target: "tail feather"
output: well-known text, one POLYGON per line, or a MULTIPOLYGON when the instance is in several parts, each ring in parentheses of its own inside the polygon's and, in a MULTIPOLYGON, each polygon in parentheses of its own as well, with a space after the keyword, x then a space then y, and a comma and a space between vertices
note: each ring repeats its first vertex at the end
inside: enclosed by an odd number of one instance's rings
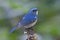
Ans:
POLYGON ((18 23, 17 25, 10 30, 10 33, 14 32, 15 30, 21 27, 21 24, 18 23))
POLYGON ((10 31, 10 33, 14 32, 16 29, 16 27, 13 27, 10 31))

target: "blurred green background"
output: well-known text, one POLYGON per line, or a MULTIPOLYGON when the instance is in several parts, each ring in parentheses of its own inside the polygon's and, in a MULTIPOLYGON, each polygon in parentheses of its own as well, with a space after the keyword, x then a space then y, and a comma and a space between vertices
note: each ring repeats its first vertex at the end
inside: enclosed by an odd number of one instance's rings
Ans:
MULTIPOLYGON (((9 34, 9 30, 18 23, 19 19, 21 19, 28 12, 29 9, 33 8, 33 7, 37 7, 39 12, 39 19, 33 30, 34 29, 38 35, 40 35, 39 38, 41 38, 41 40, 60 40, 60 0, 0 0, 0 40, 21 40, 22 35, 25 35, 23 34, 22 30, 17 30, 11 34, 9 34)), ((23 38, 24 39, 24 38, 23 38)), ((39 40, 40 40, 40 39, 39 40)))

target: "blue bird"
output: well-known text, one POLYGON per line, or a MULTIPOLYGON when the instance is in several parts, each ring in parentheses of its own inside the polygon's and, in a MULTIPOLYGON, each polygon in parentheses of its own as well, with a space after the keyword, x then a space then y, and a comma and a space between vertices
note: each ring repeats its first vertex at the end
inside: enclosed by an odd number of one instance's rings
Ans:
POLYGON ((24 28, 29 28, 33 27, 36 23, 38 19, 38 12, 37 8, 34 8, 30 9, 28 13, 24 16, 23 17, 21 21, 19 21, 17 25, 10 30, 10 32, 12 32, 19 28, 23 27, 24 28))

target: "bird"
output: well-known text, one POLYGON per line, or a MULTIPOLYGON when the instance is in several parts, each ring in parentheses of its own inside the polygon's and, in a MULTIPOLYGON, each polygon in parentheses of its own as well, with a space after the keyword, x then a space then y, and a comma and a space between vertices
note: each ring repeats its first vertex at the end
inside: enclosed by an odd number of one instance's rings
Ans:
POLYGON ((38 9, 36 8, 31 8, 26 15, 23 16, 21 20, 17 23, 17 25, 10 30, 11 33, 15 31, 17 29, 22 28, 20 27, 26 28, 30 28, 34 26, 37 22, 38 18, 38 9))

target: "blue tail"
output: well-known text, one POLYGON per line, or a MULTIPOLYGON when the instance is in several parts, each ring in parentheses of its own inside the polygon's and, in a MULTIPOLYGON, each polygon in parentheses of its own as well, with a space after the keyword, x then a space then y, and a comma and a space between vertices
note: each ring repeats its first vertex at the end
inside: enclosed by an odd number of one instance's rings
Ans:
POLYGON ((16 27, 13 27, 10 31, 10 33, 14 32, 16 29, 16 27))
POLYGON ((19 22, 18 24, 9 31, 10 33, 14 32, 14 31, 22 26, 19 22))

